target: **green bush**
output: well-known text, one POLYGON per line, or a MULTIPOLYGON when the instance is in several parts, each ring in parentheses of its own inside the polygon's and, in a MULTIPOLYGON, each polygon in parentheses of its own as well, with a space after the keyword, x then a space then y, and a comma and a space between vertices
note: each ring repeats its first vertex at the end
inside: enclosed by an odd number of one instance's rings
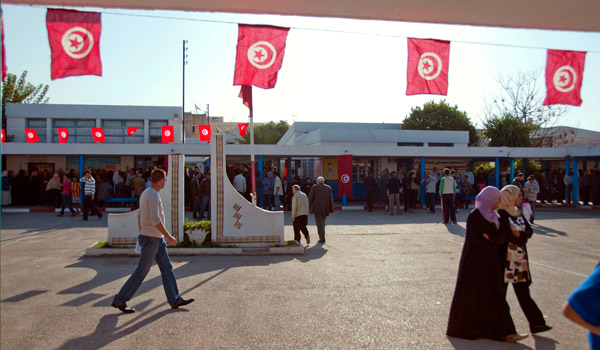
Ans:
POLYGON ((190 220, 186 218, 184 221, 184 240, 177 246, 188 248, 195 248, 206 247, 204 248, 213 247, 219 247, 219 245, 212 242, 211 235, 211 220, 198 221, 190 220), (194 230, 204 230, 207 234, 205 239, 201 246, 199 246, 193 242, 191 242, 187 233, 194 230))

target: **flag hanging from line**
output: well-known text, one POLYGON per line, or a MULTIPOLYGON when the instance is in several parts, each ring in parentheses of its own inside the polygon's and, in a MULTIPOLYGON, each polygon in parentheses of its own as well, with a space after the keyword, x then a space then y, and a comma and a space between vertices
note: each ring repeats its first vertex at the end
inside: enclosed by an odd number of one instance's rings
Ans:
POLYGON ((408 38, 407 86, 406 95, 425 94, 430 94, 447 95, 448 85, 449 58, 450 42, 441 40, 408 38))
POLYGON ((547 92, 543 105, 562 104, 580 106, 582 102, 580 95, 585 61, 586 52, 551 50, 547 50, 546 77, 546 82, 547 92))
POLYGON ((6 136, 5 134, 5 130, 3 129, 1 129, 1 139, 0 143, 4 143, 5 141, 6 136))
POLYGON ((275 87, 278 72, 282 66, 287 36, 290 28, 260 25, 250 25, 238 24, 238 39, 234 80, 234 85, 252 85, 266 89, 275 87))
POLYGON ((101 29, 101 14, 94 12, 85 12, 70 10, 48 9, 46 18, 49 42, 51 51, 51 80, 69 76, 90 75, 102 76, 102 67, 99 48, 101 29))
POLYGON ((242 98, 244 106, 248 107, 251 112, 253 111, 252 102, 252 86, 250 85, 242 85, 238 97, 242 98))
POLYGON ((35 129, 29 128, 25 128, 27 129, 24 129, 26 135, 27 143, 34 143, 39 142, 39 138, 35 129))
POLYGON ((69 135, 68 128, 57 128, 57 131, 59 138, 60 143, 65 143, 68 141, 69 135))
POLYGON ((209 125, 198 125, 199 137, 200 141, 202 142, 206 142, 206 141, 210 143, 211 135, 211 126, 209 125))
POLYGON ((245 137, 246 131, 247 131, 248 123, 238 123, 238 127, 240 135, 242 138, 245 137))
POLYGON ((102 128, 91 128, 92 133, 94 141, 94 142, 99 143, 101 143, 106 142, 104 133, 102 128))
POLYGON ((337 162, 338 170, 338 198, 342 198, 345 193, 349 199, 353 199, 352 180, 352 163, 353 155, 340 155, 337 162))
POLYGON ((162 135, 161 139, 162 143, 171 143, 175 141, 174 136, 174 126, 162 126, 162 135))
POLYGON ((135 134, 138 129, 138 127, 127 127, 127 133, 130 138, 133 134, 135 134))

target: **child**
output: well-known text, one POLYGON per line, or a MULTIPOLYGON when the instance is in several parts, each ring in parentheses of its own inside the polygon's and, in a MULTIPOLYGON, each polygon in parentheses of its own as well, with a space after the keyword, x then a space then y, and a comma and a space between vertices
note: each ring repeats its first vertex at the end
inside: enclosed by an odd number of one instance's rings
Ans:
POLYGON ((528 222, 533 223, 533 215, 532 211, 531 204, 527 198, 523 198, 523 202, 522 206, 523 210, 523 215, 528 222))
POLYGON ((74 215, 79 215, 80 213, 80 207, 81 199, 80 195, 81 187, 77 177, 73 175, 71 183, 71 194, 73 206, 76 210, 76 214, 74 215))

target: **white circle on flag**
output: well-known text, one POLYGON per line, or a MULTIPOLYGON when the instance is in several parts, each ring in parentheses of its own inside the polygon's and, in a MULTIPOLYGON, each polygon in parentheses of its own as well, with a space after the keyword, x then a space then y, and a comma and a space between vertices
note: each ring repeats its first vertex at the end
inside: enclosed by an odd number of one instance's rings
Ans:
POLYGON ((443 65, 440 57, 436 53, 430 52, 426 52, 420 56, 420 58, 417 67, 418 72, 421 77, 426 80, 432 80, 437 78, 440 74, 442 70, 443 65))
POLYGON ((254 66, 259 69, 266 69, 272 66, 275 61, 277 54, 276 50, 272 44, 266 41, 260 41, 255 43, 248 49, 247 54, 248 59, 250 63, 254 66))
POLYGON ((169 130, 165 130, 164 135, 166 136, 164 137, 169 137, 171 134, 169 130))
POLYGON ((27 135, 28 138, 33 138, 34 137, 33 133, 29 132, 27 135))
POLYGON ((346 184, 347 183, 350 181, 350 176, 347 174, 343 174, 341 177, 341 179, 342 183, 346 184))
POLYGON ((557 69, 553 77, 553 83, 556 89, 561 92, 568 92, 574 89, 577 81, 577 73, 572 67, 568 65, 564 65, 557 69))
POLYGON ((71 57, 76 59, 80 59, 86 57, 91 51, 94 45, 94 37, 89 31, 84 28, 80 27, 73 27, 68 30, 64 33, 61 41, 64 51, 71 57))
POLYGON ((100 137, 103 135, 99 132, 96 132, 95 135, 96 137, 100 137))
POLYGON ((67 136, 66 132, 62 131, 61 133, 61 137, 64 138, 67 136))
POLYGON ((202 134, 206 136, 207 134, 208 136, 208 130, 206 129, 202 129, 202 134))

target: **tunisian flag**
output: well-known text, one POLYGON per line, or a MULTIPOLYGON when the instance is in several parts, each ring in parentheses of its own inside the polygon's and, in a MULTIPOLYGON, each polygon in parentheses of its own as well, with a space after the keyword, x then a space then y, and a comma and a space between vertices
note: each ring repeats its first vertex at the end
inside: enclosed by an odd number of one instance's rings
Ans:
POLYGON ((94 141, 95 142, 97 143, 102 142, 106 142, 104 133, 102 128, 91 128, 92 133, 94 141))
POLYGON ((238 127, 240 134, 240 135, 242 138, 246 136, 245 135, 247 131, 248 123, 238 123, 238 127))
POLYGON ((133 134, 135 134, 138 129, 138 127, 127 127, 127 133, 130 138, 133 134))
POLYGON ((206 141, 210 142, 211 134, 211 126, 209 125, 198 125, 199 134, 199 138, 201 142, 205 142, 206 141))
POLYGON ((249 25, 239 24, 239 29, 237 50, 234 81, 234 85, 252 85, 266 89, 275 87, 278 72, 281 67, 284 55, 286 40, 289 28, 260 25, 249 25))
POLYGON ((549 50, 547 52, 546 78, 547 95, 542 105, 563 104, 580 106, 582 102, 580 95, 586 52, 549 50))
POLYGON ((26 136, 27 143, 34 143, 39 142, 39 138, 35 129, 26 128, 28 129, 24 129, 26 136))
POLYGON ((353 199, 352 182, 352 155, 342 155, 338 157, 337 163, 338 169, 338 198, 342 198, 345 193, 349 199, 353 199))
POLYGON ((161 139, 162 143, 171 143, 175 141, 174 136, 174 126, 162 126, 162 135, 161 139))
POLYGON ((449 56, 450 42, 440 40, 408 38, 408 54, 407 77, 407 95, 424 94, 428 94, 447 95, 448 85, 449 56))
POLYGON ((3 143, 5 142, 5 138, 6 138, 4 129, 1 129, 1 140, 0 142, 3 143))
POLYGON ((57 128, 57 131, 59 138, 60 143, 65 143, 67 142, 69 137, 68 128, 57 128))
POLYGON ((102 68, 99 48, 101 29, 101 14, 93 12, 84 12, 72 10, 68 10, 48 9, 46 18, 49 42, 51 51, 51 80, 69 76, 88 75, 95 75, 102 76, 102 68))

